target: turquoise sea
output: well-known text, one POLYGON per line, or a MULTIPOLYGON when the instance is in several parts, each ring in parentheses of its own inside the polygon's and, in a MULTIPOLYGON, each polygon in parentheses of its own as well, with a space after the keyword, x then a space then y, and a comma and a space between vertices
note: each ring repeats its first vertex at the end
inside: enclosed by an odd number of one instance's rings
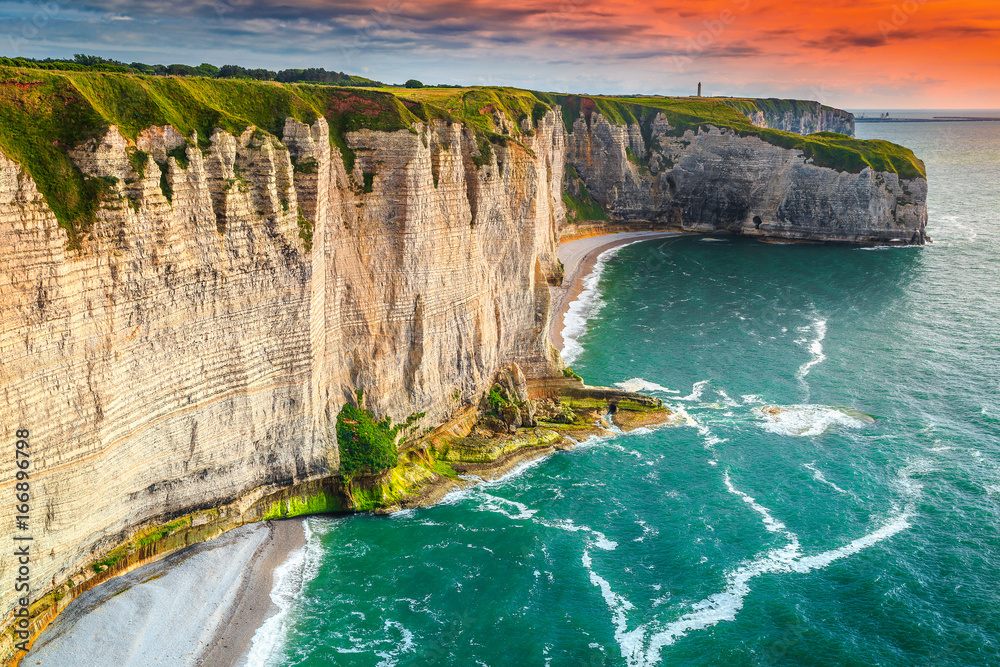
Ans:
POLYGON ((504 480, 452 495, 441 506, 384 517, 310 518, 308 546, 282 567, 275 595, 283 611, 258 632, 251 665, 1000 665, 1000 123, 858 125, 862 138, 881 137, 909 146, 928 164, 931 245, 921 248, 867 249, 813 245, 768 245, 732 238, 687 237, 634 244, 606 257, 574 368, 592 384, 619 384, 659 396, 686 416, 685 424, 587 443, 521 470, 504 480))

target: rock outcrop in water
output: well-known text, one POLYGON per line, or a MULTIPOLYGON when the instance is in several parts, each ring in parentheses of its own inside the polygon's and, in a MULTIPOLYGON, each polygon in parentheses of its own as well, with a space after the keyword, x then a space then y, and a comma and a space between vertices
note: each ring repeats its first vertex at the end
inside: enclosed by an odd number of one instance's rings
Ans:
MULTIPOLYGON (((216 129, 208 139, 157 124, 128 135, 115 126, 65 150, 87 185, 104 188, 88 228, 67 227, 58 183, 32 178, 30 166, 0 155, 0 412, 8 443, 18 428, 31 431, 31 602, 46 594, 50 612, 34 607, 33 634, 59 609, 59 598, 115 571, 252 519, 333 508, 339 460, 335 421, 342 406, 361 389, 373 414, 399 421, 422 414, 413 431, 430 433, 381 484, 422 484, 436 475, 435 458, 465 471, 519 449, 544 454, 562 439, 559 430, 535 427, 542 418, 586 431, 601 412, 620 408, 615 422, 626 428, 664 419, 653 399, 589 388, 562 375, 562 363, 547 339, 550 305, 547 285, 562 280, 556 249, 564 217, 563 174, 570 171, 606 209, 613 221, 710 231, 722 229, 760 238, 877 242, 922 242, 926 182, 886 171, 840 169, 814 163, 803 152, 704 121, 681 132, 658 112, 649 124, 610 121, 590 107, 573 116, 535 97, 523 117, 490 104, 480 108, 498 131, 491 135, 415 104, 404 129, 344 129, 344 122, 386 124, 385 99, 323 91, 327 114, 306 124, 290 116, 270 132, 251 126, 234 133, 216 129), (494 441, 471 437, 482 411, 476 408, 504 367, 517 377, 495 417, 516 432, 494 441)), ((10 649, 15 590, 0 589, 5 631, 0 655, 10 649)), ((13 494, 12 467, 0 472, 0 491, 13 494)), ((16 558, 0 552, 0 570, 11 573, 16 558)), ((16 532, 10 513, 2 521, 7 535, 16 532)))

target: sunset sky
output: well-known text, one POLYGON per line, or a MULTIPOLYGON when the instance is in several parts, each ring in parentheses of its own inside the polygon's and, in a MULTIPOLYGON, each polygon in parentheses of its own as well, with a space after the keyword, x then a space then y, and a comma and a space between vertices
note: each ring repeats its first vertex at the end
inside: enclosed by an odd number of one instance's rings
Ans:
POLYGON ((809 98, 849 109, 950 108, 1000 109, 1000 3, 995 0, 826 0, 812 4, 761 0, 711 0, 700 2, 526 0, 522 2, 374 0, 111 0, 0 2, 0 55, 61 58, 82 52, 131 62, 236 65, 274 69, 311 66, 354 73, 393 83, 416 77, 426 83, 509 85, 545 90, 597 93, 691 94, 701 80, 707 94, 809 98))

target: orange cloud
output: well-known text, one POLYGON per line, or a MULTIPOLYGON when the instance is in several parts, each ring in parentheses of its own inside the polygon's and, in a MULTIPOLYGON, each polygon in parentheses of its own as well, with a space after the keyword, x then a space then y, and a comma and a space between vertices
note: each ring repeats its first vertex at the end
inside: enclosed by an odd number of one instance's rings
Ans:
POLYGON ((840 103, 853 106, 874 103, 895 106, 960 107, 1000 107, 1000 3, 990 0, 832 0, 817 4, 770 2, 766 0, 712 0, 697 3, 671 2, 639 3, 613 3, 622 13, 617 20, 634 20, 647 16, 646 35, 664 35, 659 62, 680 76, 690 73, 706 77, 713 92, 763 94, 763 87, 807 97, 812 90, 851 99, 840 103))

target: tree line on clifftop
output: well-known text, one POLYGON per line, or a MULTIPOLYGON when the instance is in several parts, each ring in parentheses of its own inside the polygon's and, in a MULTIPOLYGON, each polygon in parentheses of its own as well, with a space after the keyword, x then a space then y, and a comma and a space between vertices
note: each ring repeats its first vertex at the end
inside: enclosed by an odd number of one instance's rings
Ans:
POLYGON ((155 76, 192 76, 225 79, 246 79, 287 83, 312 83, 359 87, 381 87, 385 85, 381 82, 362 77, 335 71, 328 71, 323 68, 287 69, 276 71, 258 68, 249 68, 228 64, 221 67, 206 63, 196 66, 180 64, 163 65, 137 62, 127 63, 94 55, 76 54, 72 60, 47 58, 43 59, 0 57, 0 65, 69 71, 97 71, 140 74, 155 76))

